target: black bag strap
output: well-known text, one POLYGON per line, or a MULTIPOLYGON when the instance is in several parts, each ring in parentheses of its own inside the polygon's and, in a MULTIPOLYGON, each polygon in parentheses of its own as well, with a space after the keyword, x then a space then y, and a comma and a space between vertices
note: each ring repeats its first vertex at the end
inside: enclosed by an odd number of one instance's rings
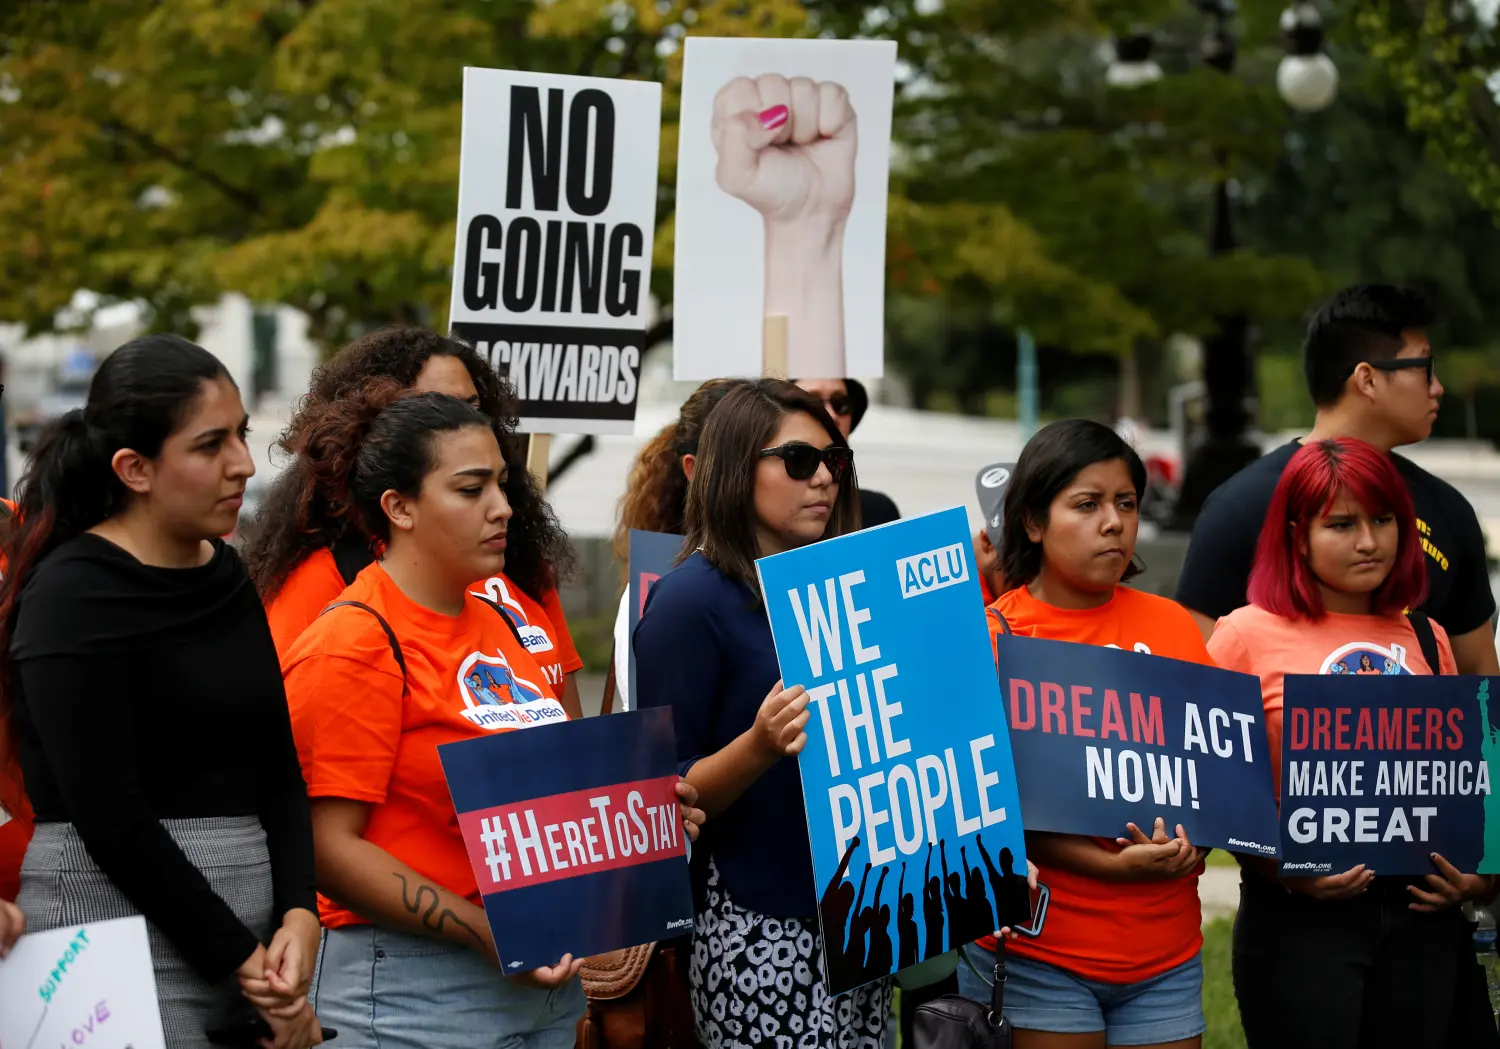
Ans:
POLYGON ((611 713, 617 689, 615 657, 616 649, 612 643, 608 665, 608 670, 601 702, 600 715, 606 715, 611 713))
POLYGON ((508 628, 510 632, 520 646, 527 651, 525 644, 520 635, 519 630, 509 613, 498 603, 487 598, 473 595, 497 612, 508 628))
POLYGON ((1004 990, 1007 977, 1007 969, 1005 959, 1005 942, 1003 937, 996 937, 995 964, 991 1000, 991 1023, 998 1028, 1004 1016, 1004 990))
POLYGON ((1008 635, 1013 633, 1004 615, 997 609, 989 606, 986 610, 988 615, 997 621, 1002 628, 1001 632, 1008 635))
POLYGON ((337 568, 346 586, 351 585, 359 573, 374 560, 368 539, 354 531, 350 531, 335 541, 330 548, 337 568))
POLYGON ((1405 613, 1417 637, 1422 655, 1433 675, 1443 674, 1440 654, 1432 622, 1424 612, 1412 610, 1405 613))
POLYGON ((387 637, 393 656, 401 671, 403 680, 403 695, 407 690, 407 667, 400 644, 391 626, 381 614, 370 606, 362 602, 351 600, 343 600, 330 603, 319 615, 325 614, 335 608, 345 606, 354 607, 362 610, 373 616, 379 624, 387 637))

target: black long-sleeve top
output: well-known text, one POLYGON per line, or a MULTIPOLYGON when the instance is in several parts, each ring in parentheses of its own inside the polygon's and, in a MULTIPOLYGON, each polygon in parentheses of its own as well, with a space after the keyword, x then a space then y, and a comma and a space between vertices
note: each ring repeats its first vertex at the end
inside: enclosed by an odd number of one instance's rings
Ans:
POLYGON ((263 608, 236 552, 221 542, 201 568, 171 569, 148 566, 105 539, 86 534, 61 544, 31 570, 22 590, 11 648, 19 759, 37 822, 72 822, 94 861, 144 916, 159 927, 202 977, 215 982, 232 974, 254 951, 258 941, 161 826, 162 819, 258 816, 267 836, 277 922, 291 908, 316 909, 311 828, 306 788, 297 759, 279 665, 263 608))

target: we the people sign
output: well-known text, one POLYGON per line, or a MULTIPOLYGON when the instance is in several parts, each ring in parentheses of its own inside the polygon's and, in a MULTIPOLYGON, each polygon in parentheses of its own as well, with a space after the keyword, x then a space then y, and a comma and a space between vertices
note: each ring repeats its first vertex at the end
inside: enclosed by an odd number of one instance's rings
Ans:
POLYGON ((450 320, 454 332, 471 343, 514 385, 521 400, 521 432, 631 433, 633 426, 647 317, 657 186, 661 86, 654 83, 473 68, 465 70, 458 223, 450 320))
POLYGON ((784 681, 807 688, 813 712, 806 729, 809 741, 798 758, 831 992, 839 993, 926 960, 1031 917, 1022 818, 965 511, 956 508, 912 518, 761 559, 757 566, 784 681))

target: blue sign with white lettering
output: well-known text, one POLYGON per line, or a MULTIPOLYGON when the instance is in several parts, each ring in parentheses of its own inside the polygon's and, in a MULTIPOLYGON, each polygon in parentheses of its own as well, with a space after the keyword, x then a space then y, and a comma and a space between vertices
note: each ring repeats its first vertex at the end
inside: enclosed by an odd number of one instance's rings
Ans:
POLYGON ((1277 814, 1259 678, 1206 665, 1114 648, 1003 634, 995 639, 1001 687, 1004 692, 1027 829, 1114 839, 1125 835, 1129 821, 1148 833, 1157 816, 1164 819, 1169 835, 1180 823, 1194 845, 1272 858, 1279 855, 1277 814))
POLYGON ((1490 698, 1492 679, 1471 676, 1289 675, 1285 678, 1282 732, 1281 807, 1284 874, 1316 877, 1341 873, 1361 863, 1383 875, 1422 875, 1436 872, 1431 856, 1435 852, 1464 873, 1500 873, 1500 796, 1493 793, 1491 778, 1500 759, 1500 712, 1490 698))
POLYGON ((805 686, 811 697, 808 743, 798 758, 825 946, 825 970, 831 991, 837 994, 951 950, 1030 916, 1022 822, 1009 742, 965 511, 952 509, 900 521, 757 561, 784 682, 805 686))

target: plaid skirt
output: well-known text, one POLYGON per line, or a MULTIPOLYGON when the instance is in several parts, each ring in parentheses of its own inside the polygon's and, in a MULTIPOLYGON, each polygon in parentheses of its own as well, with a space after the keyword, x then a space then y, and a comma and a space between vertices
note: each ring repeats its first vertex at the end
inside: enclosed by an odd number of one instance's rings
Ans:
MULTIPOLYGON (((72 824, 38 823, 23 863, 18 905, 25 915, 29 932, 137 916, 139 912, 95 864, 72 824)), ((211 887, 264 943, 272 933, 273 896, 270 861, 263 830, 257 816, 162 820, 161 822, 183 853, 204 874, 211 887)), ((167 1049, 210 1049, 205 1030, 254 1018, 233 977, 212 985, 196 973, 155 924, 148 922, 148 934, 167 1049)))

